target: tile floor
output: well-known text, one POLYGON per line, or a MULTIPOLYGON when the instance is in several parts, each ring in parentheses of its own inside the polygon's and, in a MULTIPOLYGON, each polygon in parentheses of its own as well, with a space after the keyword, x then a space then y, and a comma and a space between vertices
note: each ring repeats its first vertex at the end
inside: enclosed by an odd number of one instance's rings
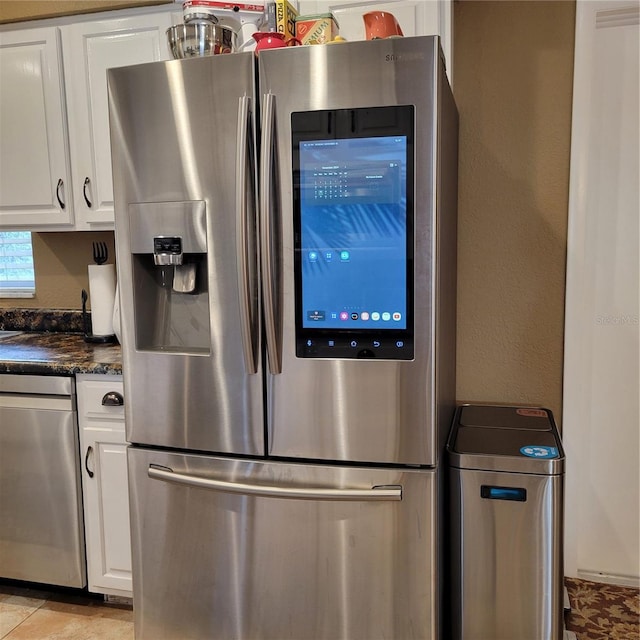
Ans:
POLYGON ((47 592, 10 585, 0 584, 0 640, 134 640, 133 613, 130 606, 105 604, 102 599, 71 592, 47 592))
MULTIPOLYGON (((52 592, 5 582, 0 582, 0 640, 134 640, 133 613, 130 606, 105 604, 102 598, 77 591, 65 590, 52 592)), ((572 609, 568 619, 568 628, 576 632, 578 640, 640 640, 640 594, 637 589, 626 588, 574 579, 567 579, 572 609)))

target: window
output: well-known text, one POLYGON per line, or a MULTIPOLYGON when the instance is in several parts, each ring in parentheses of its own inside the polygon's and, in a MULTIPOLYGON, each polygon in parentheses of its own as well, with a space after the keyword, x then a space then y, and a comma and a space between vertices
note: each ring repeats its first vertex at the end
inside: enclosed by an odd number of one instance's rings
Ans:
POLYGON ((27 231, 19 231, 17 232, 0 232, 0 297, 32 297, 35 293, 35 280, 31 238, 31 233, 27 231))

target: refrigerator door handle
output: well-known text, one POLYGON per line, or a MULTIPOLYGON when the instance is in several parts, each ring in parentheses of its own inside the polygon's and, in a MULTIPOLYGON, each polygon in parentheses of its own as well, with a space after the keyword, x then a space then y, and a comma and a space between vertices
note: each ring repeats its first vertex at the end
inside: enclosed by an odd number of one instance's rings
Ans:
POLYGON ((253 296, 252 285, 257 286, 256 267, 250 264, 249 235, 249 196, 253 194, 251 170, 247 168, 252 156, 250 112, 250 99, 247 95, 239 98, 237 133, 236 175, 236 246, 238 281, 240 300, 240 323, 245 364, 248 374, 257 373, 257 337, 258 333, 256 322, 258 316, 257 309, 252 307, 252 300, 257 301, 257 296, 253 296))
POLYGON ((343 501, 402 501, 402 487, 395 485, 375 486, 370 489, 339 489, 317 488, 285 487, 259 485, 222 481, 174 472, 171 468, 150 464, 148 470, 148 476, 153 479, 171 482, 183 485, 251 496, 314 500, 343 501))
POLYGON ((274 189, 275 178, 274 145, 275 115, 275 94, 268 93, 263 96, 260 171, 260 218, 262 285, 265 323, 265 332, 267 352, 270 374, 280 374, 282 369, 280 348, 278 337, 278 319, 276 305, 277 287, 273 237, 276 216, 274 210, 273 202, 277 193, 274 189))

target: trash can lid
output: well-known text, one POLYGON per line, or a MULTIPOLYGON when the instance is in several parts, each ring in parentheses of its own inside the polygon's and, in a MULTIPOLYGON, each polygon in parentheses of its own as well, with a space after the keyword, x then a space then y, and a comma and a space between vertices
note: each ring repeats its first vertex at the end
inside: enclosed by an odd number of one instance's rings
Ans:
POLYGON ((482 405, 465 405, 460 408, 460 414, 459 425, 466 426, 525 429, 552 431, 552 423, 547 409, 518 407, 482 405))
POLYGON ((447 448, 450 465, 457 468, 545 475, 556 475, 564 473, 564 451, 551 412, 545 409, 481 405, 465 405, 457 409, 447 448))

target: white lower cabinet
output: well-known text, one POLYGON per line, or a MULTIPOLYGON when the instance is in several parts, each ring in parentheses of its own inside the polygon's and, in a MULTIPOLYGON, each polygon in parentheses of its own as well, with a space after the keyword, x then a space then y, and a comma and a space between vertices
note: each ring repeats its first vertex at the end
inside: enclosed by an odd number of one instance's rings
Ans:
POLYGON ((91 592, 128 597, 132 597, 131 562, 131 553, 127 467, 122 377, 109 375, 78 375, 77 380, 77 395, 82 463, 82 477, 88 580, 88 590, 91 592))

